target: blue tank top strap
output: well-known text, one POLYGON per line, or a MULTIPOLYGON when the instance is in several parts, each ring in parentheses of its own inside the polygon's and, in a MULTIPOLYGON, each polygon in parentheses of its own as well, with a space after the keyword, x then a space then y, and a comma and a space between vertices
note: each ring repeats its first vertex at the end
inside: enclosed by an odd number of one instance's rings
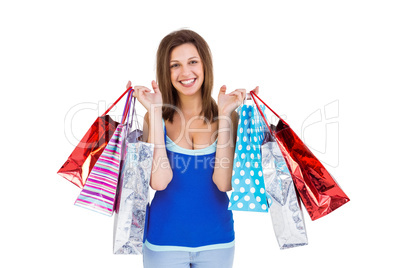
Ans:
POLYGON ((164 130, 164 139, 166 145, 166 135, 167 137, 166 133, 166 129, 164 120, 162 117, 162 121, 164 130))

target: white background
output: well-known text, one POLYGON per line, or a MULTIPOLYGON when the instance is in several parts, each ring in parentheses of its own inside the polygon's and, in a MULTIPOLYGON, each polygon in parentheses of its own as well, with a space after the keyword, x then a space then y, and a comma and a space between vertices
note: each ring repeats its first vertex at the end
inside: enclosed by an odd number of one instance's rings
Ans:
MULTIPOLYGON (((309 246, 279 251, 268 213, 235 212, 236 248, 235 267, 356 267, 373 266, 394 267, 400 258, 401 225, 400 221, 401 157, 401 103, 397 94, 402 88, 402 9, 399 1, 158 1, 4 1, 0 4, 1 150, 1 179, 0 262, 2 267, 122 267, 142 267, 142 256, 116 256, 112 254, 113 219, 73 206, 80 189, 56 174, 56 173, 97 116, 124 91, 127 81, 150 87, 151 80, 155 78, 155 53, 160 40, 171 31, 186 27, 196 31, 206 39, 213 53, 215 73, 214 98, 222 84, 226 84, 229 91, 239 88, 251 89, 259 85, 261 98, 280 114, 285 116, 295 132, 303 136, 352 200, 334 213, 313 222, 305 212, 309 246), (326 122, 324 109, 330 103, 335 116, 326 122), (322 112, 323 121, 306 124, 318 110, 322 112)), ((118 116, 123 108, 119 106, 111 115, 118 116)))

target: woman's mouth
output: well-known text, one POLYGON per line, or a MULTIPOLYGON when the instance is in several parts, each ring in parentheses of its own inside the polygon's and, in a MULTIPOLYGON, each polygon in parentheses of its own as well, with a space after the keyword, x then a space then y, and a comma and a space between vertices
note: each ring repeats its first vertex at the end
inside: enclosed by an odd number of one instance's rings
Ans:
POLYGON ((182 80, 180 82, 181 84, 186 87, 190 87, 195 83, 196 79, 197 78, 192 78, 194 79, 182 80))

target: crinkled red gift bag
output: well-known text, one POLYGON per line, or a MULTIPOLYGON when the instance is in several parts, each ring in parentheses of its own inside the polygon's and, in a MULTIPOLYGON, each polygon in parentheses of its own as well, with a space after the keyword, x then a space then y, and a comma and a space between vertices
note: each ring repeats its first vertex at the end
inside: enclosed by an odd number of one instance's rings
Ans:
POLYGON ((335 180, 329 173, 323 165, 313 154, 309 149, 282 118, 278 115, 253 92, 250 92, 263 119, 273 135, 275 136, 281 151, 285 159, 295 185, 306 209, 313 221, 328 214, 349 201, 348 196, 344 193, 335 180), (255 96, 280 119, 278 124, 273 128, 269 125, 260 108, 255 99, 255 96))
POLYGON ((57 173, 74 184, 81 188, 84 186, 88 176, 106 146, 112 137, 118 124, 107 114, 116 104, 131 88, 129 88, 116 100, 102 116, 98 117, 89 129, 63 165, 57 173))

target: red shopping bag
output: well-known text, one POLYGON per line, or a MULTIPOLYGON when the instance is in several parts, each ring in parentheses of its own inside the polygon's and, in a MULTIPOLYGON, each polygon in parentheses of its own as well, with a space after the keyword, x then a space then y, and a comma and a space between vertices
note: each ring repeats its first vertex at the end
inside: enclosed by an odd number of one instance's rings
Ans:
POLYGON ((118 122, 116 122, 107 114, 131 88, 128 88, 109 108, 102 116, 98 117, 89 129, 60 169, 57 173, 81 188, 84 186, 88 176, 106 146, 112 137, 118 125, 118 122))
POLYGON ((306 209, 313 221, 328 214, 346 203, 350 200, 318 159, 314 155, 283 119, 278 115, 253 92, 250 93, 264 121, 275 137, 282 153, 285 159, 295 185, 306 209), (269 125, 255 98, 257 98, 280 119, 276 126, 269 125))

